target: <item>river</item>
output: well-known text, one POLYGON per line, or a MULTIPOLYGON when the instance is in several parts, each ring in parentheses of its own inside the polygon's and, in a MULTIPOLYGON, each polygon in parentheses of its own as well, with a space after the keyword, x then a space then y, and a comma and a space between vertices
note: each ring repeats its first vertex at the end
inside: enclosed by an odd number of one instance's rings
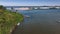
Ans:
POLYGON ((30 18, 25 17, 23 22, 16 28, 14 32, 11 33, 16 34, 60 34, 60 22, 57 21, 60 21, 60 10, 54 10, 50 9, 52 10, 33 10, 21 11, 19 10, 18 12, 24 15, 28 15, 29 17, 30 18))

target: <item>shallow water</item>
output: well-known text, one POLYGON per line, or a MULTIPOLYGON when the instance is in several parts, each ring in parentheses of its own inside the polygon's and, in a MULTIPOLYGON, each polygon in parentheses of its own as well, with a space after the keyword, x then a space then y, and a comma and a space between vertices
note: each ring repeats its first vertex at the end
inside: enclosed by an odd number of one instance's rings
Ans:
POLYGON ((15 34, 60 34, 60 23, 57 22, 60 21, 60 10, 30 10, 28 11, 17 11, 20 13, 24 15, 27 15, 31 17, 29 18, 24 18, 23 24, 22 22, 21 25, 17 27, 17 29, 12 33, 15 34))

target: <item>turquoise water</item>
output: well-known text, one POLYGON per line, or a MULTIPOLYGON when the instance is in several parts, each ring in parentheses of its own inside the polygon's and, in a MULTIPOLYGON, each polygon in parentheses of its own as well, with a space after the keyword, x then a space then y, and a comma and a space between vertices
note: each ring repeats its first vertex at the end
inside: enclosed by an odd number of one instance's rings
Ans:
POLYGON ((30 16, 30 18, 26 18, 25 16, 23 23, 21 23, 21 25, 17 27, 17 29, 12 33, 15 34, 60 34, 60 23, 57 22, 60 21, 60 10, 33 10, 25 11, 21 11, 19 10, 18 12, 24 15, 26 15, 30 16))

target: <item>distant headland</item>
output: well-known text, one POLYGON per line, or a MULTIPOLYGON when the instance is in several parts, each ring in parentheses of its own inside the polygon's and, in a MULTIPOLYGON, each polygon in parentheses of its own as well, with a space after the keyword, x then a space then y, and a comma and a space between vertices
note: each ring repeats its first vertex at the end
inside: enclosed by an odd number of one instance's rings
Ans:
POLYGON ((11 8, 12 7, 16 10, 36 10, 47 9, 60 9, 60 6, 4 6, 7 8, 11 8))

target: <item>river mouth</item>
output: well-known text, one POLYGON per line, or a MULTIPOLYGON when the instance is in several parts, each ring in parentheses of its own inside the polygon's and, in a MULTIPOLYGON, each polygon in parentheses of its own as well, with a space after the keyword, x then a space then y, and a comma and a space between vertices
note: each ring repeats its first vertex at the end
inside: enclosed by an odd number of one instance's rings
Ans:
POLYGON ((60 23, 57 23, 57 21, 60 21, 60 10, 33 10, 29 11, 17 11, 24 15, 27 15, 31 17, 27 18, 25 16, 23 23, 22 22, 20 26, 17 26, 19 27, 15 30, 14 34, 60 34, 60 23))

